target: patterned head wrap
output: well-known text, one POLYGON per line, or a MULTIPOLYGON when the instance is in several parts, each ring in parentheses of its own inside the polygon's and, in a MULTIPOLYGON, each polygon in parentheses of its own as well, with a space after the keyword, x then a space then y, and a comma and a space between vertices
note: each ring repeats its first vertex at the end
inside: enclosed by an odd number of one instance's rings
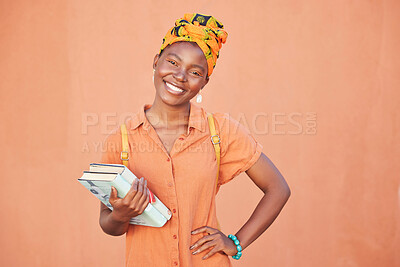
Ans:
POLYGON ((213 16, 209 16, 196 13, 186 13, 183 18, 176 20, 175 26, 171 28, 163 39, 163 43, 160 50, 160 54, 165 47, 176 42, 183 41, 195 42, 202 50, 206 58, 208 66, 208 76, 211 75, 216 64, 216 61, 219 56, 219 51, 222 47, 222 43, 225 43, 227 38, 227 33, 223 28, 223 24, 216 20, 213 16))

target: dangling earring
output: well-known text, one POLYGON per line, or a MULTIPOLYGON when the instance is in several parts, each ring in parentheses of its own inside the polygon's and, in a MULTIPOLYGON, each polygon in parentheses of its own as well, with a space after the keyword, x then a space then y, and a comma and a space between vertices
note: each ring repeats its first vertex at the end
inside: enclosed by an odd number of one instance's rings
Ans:
POLYGON ((154 81, 155 69, 153 69, 153 74, 152 79, 154 84, 154 81))
POLYGON ((202 101, 202 95, 199 93, 201 92, 199 92, 196 98, 196 102, 199 103, 203 102, 202 101))

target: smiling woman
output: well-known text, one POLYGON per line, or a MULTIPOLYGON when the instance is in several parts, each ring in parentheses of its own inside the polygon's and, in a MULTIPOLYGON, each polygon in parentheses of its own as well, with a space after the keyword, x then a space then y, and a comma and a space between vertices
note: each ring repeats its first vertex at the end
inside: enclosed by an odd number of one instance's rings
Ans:
POLYGON ((168 46, 163 51, 161 55, 157 54, 154 59, 154 83, 156 90, 156 95, 153 106, 164 105, 170 105, 175 106, 186 105, 208 82, 209 78, 207 73, 208 69, 207 62, 202 51, 196 43, 184 42, 180 41, 168 46))
MULTIPOLYGON (((159 53, 155 55, 153 63, 154 75, 155 97, 153 103, 142 106, 134 117, 126 123, 130 148, 129 155, 129 168, 136 176, 141 177, 140 182, 133 184, 128 194, 122 199, 117 197, 117 191, 113 189, 109 201, 113 207, 112 211, 102 203, 100 211, 100 225, 105 233, 112 235, 121 235, 126 233, 126 266, 232 266, 229 257, 240 259, 243 250, 262 234, 277 217, 290 195, 289 187, 280 173, 270 160, 262 152, 262 146, 246 128, 233 119, 226 113, 213 113, 214 124, 208 124, 207 111, 190 101, 207 85, 216 63, 222 44, 226 42, 227 34, 221 23, 211 16, 199 14, 186 14, 183 18, 176 21, 165 37, 159 53), (215 198, 220 186, 230 181, 242 172, 246 172, 249 178, 265 193, 250 218, 236 234, 225 235, 219 227, 216 215, 215 198), (172 212, 172 217, 161 229, 139 225, 129 225, 129 219, 142 213, 149 202, 147 185, 172 212), (219 141, 210 138, 214 125, 218 134, 219 141), (216 142, 220 147, 220 161, 214 150, 216 142), (151 144, 151 149, 137 150, 142 144, 151 144)), ((122 163, 121 156, 122 149, 121 131, 118 126, 105 140, 105 151, 102 156, 102 163, 122 163)))

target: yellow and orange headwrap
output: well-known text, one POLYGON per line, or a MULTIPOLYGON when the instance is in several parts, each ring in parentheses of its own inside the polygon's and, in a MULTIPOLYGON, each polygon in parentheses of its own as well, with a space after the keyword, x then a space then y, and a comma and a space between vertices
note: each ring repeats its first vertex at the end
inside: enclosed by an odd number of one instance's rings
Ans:
POLYGON ((227 38, 227 33, 223 28, 223 24, 216 20, 213 16, 209 16, 196 13, 186 13, 183 18, 176 20, 175 26, 171 28, 163 39, 163 43, 160 50, 160 54, 165 47, 176 42, 183 41, 196 42, 203 52, 206 58, 208 65, 208 76, 211 75, 216 64, 216 61, 219 56, 219 51, 222 47, 222 43, 225 43, 227 38))

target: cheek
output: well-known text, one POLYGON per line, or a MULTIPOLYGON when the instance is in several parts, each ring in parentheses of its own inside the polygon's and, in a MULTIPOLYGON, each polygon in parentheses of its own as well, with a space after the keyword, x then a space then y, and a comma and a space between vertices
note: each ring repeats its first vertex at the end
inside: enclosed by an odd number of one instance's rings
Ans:
POLYGON ((172 72, 170 71, 173 71, 173 67, 170 63, 166 62, 162 62, 164 63, 159 64, 157 70, 157 71, 161 76, 165 75, 172 72))
POLYGON ((194 81, 190 81, 189 83, 189 87, 192 93, 192 94, 196 95, 201 89, 203 85, 203 83, 199 81, 195 80, 194 81))
POLYGON ((205 83, 203 79, 196 79, 195 83, 194 81, 194 86, 196 89, 197 90, 201 90, 205 85, 205 83))

